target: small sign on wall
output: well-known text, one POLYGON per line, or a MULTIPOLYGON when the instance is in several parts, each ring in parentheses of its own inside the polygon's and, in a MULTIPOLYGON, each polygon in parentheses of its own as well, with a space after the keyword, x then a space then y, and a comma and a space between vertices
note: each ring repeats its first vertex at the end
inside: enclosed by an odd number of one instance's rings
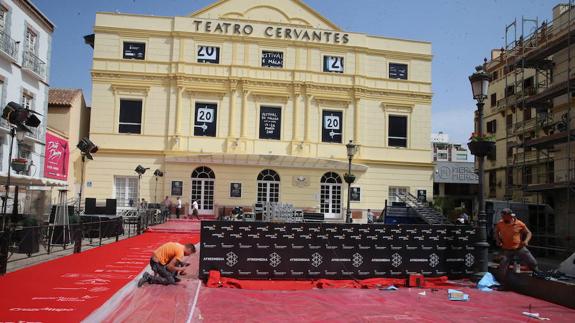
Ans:
POLYGON ((197 57, 197 61, 200 63, 206 63, 219 64, 220 47, 206 46, 199 46, 198 49, 197 57))
POLYGON ((359 187, 351 187, 350 201, 353 202, 360 202, 361 200, 361 188, 359 187))
POLYGON ((262 67, 271 67, 282 68, 283 66, 283 52, 269 51, 262 51, 262 62, 261 60, 262 67))
POLYGON ((344 59, 343 57, 335 56, 324 56, 324 65, 323 70, 324 72, 343 73, 344 71, 344 59))
POLYGON ((235 198, 241 198, 242 194, 242 184, 240 183, 230 183, 230 197, 235 198))
POLYGON ((171 184, 171 195, 174 196, 182 196, 183 194, 183 182, 181 181, 172 181, 171 184))
POLYGON ((418 189, 417 192, 417 197, 418 201, 422 202, 426 202, 426 190, 420 189, 418 189))

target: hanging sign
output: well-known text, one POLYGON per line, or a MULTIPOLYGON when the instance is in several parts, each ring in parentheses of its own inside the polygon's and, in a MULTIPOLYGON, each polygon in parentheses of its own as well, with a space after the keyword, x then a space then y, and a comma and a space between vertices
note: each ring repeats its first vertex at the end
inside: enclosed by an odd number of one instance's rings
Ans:
POLYGON ((124 42, 123 45, 123 58, 126 59, 133 59, 144 60, 145 58, 145 43, 124 42))
POLYGON ((342 143, 342 111, 336 111, 324 110, 322 113, 322 142, 342 143))
POLYGON ((207 46, 199 46, 198 49, 197 57, 197 61, 200 63, 208 63, 219 64, 220 49, 219 47, 207 46))
POLYGON ((326 72, 343 73, 344 71, 344 59, 343 57, 335 56, 324 56, 324 66, 323 71, 326 72))
POLYGON ((214 137, 216 136, 217 114, 217 104, 197 103, 195 104, 195 110, 194 136, 207 136, 214 137))
POLYGON ((262 51, 262 59, 261 66, 264 67, 271 67, 282 68, 283 66, 283 52, 269 51, 262 51))
POLYGON ((181 181, 172 181, 171 184, 171 195, 174 196, 182 196, 183 194, 183 182, 181 181))
POLYGON ((271 139, 280 140, 281 136, 281 108, 273 107, 268 107, 262 106, 260 109, 260 122, 259 139, 271 139))
POLYGON ((46 132, 45 160, 44 167, 44 177, 49 178, 67 181, 69 159, 69 152, 68 141, 62 138, 56 136, 50 132, 46 132))

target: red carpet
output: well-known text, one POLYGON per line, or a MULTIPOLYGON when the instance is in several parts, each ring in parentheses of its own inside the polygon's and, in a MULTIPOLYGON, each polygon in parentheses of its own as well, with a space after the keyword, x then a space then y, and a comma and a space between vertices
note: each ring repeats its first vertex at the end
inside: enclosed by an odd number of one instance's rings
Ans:
POLYGON ((195 243, 199 241, 199 234, 147 233, 141 235, 80 253, 57 259, 8 274, 0 278, 0 321, 55 322, 79 322, 103 304, 122 287, 132 280, 148 265, 151 252, 161 244, 168 241, 188 242, 195 243))
POLYGON ((161 224, 150 227, 145 231, 149 232, 175 233, 200 233, 201 221, 194 219, 171 219, 166 222, 161 224))

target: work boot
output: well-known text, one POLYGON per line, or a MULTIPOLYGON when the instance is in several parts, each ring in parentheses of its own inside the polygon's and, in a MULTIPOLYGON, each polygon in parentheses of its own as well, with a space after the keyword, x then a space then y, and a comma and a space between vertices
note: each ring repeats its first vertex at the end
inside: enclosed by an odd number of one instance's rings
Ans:
POLYGON ((138 285, 138 288, 142 286, 143 284, 147 282, 149 283, 151 277, 149 273, 145 272, 142 277, 138 282, 137 287, 138 285))

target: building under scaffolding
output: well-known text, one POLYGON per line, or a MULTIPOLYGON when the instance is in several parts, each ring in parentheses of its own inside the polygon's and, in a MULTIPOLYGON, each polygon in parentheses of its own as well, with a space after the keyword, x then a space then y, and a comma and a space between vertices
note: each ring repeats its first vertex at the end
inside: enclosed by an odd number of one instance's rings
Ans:
POLYGON ((548 205, 549 207, 534 207, 528 216, 529 225, 534 234, 531 246, 542 255, 566 251, 571 253, 575 248, 575 122, 573 107, 575 80, 575 13, 574 0, 566 4, 559 4, 553 8, 553 21, 540 23, 537 19, 526 19, 516 20, 505 28, 505 45, 500 49, 492 51, 491 60, 486 63, 486 69, 493 76, 484 113, 483 130, 496 137, 496 150, 488 157, 485 166, 485 195, 492 199, 513 201, 533 205, 548 205))

